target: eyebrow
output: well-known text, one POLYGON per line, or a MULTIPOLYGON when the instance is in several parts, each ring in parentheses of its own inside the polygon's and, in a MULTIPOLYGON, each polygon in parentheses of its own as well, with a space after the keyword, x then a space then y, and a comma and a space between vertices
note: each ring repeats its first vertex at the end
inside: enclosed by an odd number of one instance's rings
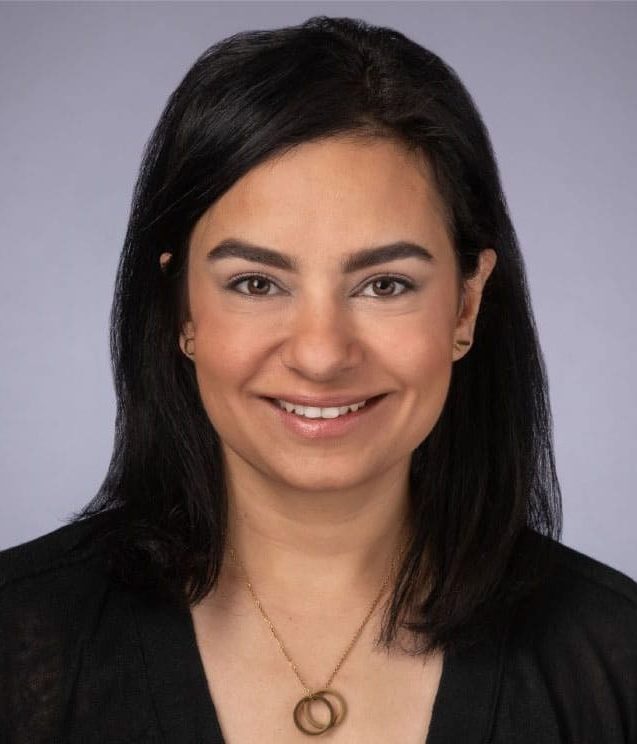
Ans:
MULTIPOLYGON (((383 263, 400 259, 415 257, 428 263, 432 263, 435 259, 430 251, 424 246, 408 241, 397 241, 389 244, 369 247, 346 255, 341 262, 342 272, 348 274, 383 263)), ((267 247, 255 245, 247 241, 234 238, 228 238, 223 240, 208 252, 207 259, 213 262, 233 257, 259 263, 283 270, 298 273, 299 269, 298 261, 293 257, 267 247)))

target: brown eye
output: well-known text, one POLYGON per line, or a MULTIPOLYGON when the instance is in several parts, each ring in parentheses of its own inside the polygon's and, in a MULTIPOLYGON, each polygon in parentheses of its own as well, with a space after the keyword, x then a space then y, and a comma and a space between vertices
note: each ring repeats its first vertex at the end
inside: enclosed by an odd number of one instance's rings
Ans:
MULTIPOLYGON (((398 276, 388 275, 368 281, 364 288, 372 287, 374 292, 372 295, 362 295, 379 299, 399 297, 415 290, 415 283, 398 276), (397 287, 401 287, 402 291, 396 292, 392 291, 397 287)), ((267 297, 276 295, 276 292, 272 293, 268 291, 271 287, 278 287, 275 283, 266 276, 258 274, 253 274, 236 278, 227 285, 228 289, 247 296, 258 297, 267 297), (247 285, 247 291, 236 289, 241 285, 247 285)))
POLYGON ((240 294, 251 296, 269 296, 268 290, 270 286, 274 286, 273 282, 265 276, 255 274, 237 278, 227 285, 229 289, 236 291, 240 294), (248 286, 248 291, 238 290, 236 288, 244 284, 248 286))
POLYGON ((247 279, 247 286, 251 289, 255 289, 257 294, 267 294, 267 289, 269 284, 270 284, 269 280, 259 276, 258 276, 247 279), (263 290, 265 284, 265 293, 263 290))
POLYGON ((381 289, 380 294, 383 296, 392 294, 392 289, 396 282, 388 278, 382 278, 374 281, 373 283, 376 287, 381 289), (382 285, 385 285, 385 291, 382 290, 382 285), (390 291, 387 291, 387 286, 390 291))
POLYGON ((415 285, 410 281, 401 277, 388 275, 369 281, 365 287, 372 287, 374 292, 372 295, 364 295, 380 298, 392 298, 401 296, 415 290, 415 285), (397 293, 393 291, 397 286, 403 289, 397 293))

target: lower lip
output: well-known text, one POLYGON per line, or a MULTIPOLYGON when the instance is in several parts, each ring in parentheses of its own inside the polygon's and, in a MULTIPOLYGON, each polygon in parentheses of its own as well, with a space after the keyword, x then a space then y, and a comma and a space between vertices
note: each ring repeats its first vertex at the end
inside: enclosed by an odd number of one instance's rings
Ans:
POLYGON ((318 439, 342 436, 352 431, 370 417, 381 402, 386 398, 388 394, 384 394, 368 401, 362 408, 354 412, 350 411, 346 414, 332 419, 313 419, 300 416, 294 413, 290 413, 280 407, 276 401, 268 398, 264 398, 287 429, 297 435, 310 439, 318 439))

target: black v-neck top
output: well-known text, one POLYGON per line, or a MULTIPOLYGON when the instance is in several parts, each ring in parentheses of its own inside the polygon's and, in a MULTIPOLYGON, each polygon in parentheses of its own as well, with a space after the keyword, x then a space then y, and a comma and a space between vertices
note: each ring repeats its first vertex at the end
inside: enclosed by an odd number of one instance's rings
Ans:
MULTIPOLYGON (((0 553, 0 744, 224 744, 223 738, 197 646, 189 610, 155 601, 120 585, 109 575, 95 538, 103 515, 61 529, 0 553)), ((637 584, 624 574, 554 541, 555 564, 540 594, 516 624, 465 651, 446 654, 426 744, 637 744, 637 584)))

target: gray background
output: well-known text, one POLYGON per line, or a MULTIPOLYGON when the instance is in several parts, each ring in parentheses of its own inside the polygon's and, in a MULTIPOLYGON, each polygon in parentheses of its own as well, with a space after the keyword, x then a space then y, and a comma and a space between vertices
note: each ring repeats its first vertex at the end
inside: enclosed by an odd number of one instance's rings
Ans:
POLYGON ((564 542, 637 578, 635 475, 637 415, 635 322, 637 123, 637 5, 620 3, 377 3, 361 2, 145 3, 20 3, 0 5, 0 225, 1 443, 0 549, 51 531, 95 493, 104 475, 111 453, 115 407, 108 353, 108 319, 117 260, 125 232, 132 190, 144 144, 168 97, 198 55, 212 43, 236 31, 295 24, 317 13, 352 16, 397 28, 440 55, 456 69, 474 97, 490 131, 512 215, 525 258, 535 313, 549 374, 558 469, 564 497, 564 542))

